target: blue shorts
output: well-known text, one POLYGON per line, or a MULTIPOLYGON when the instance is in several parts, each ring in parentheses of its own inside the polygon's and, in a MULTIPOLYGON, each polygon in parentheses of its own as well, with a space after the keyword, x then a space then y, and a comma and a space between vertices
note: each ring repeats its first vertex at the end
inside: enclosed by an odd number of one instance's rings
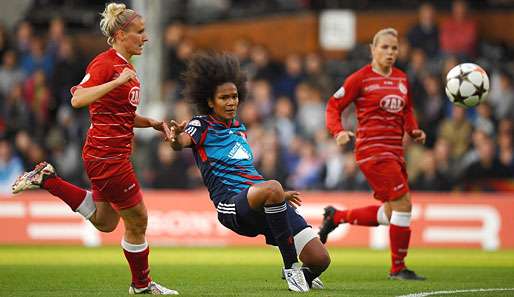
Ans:
MULTIPOLYGON (((249 187, 241 192, 220 201, 217 206, 218 219, 221 224, 238 234, 249 237, 254 237, 258 235, 264 235, 266 239, 266 243, 272 245, 277 245, 271 232, 265 217, 264 211, 259 211, 252 209, 249 205, 247 196, 249 187)), ((287 204, 287 214, 291 232, 293 236, 309 226, 301 215, 298 214, 294 208, 287 204)))

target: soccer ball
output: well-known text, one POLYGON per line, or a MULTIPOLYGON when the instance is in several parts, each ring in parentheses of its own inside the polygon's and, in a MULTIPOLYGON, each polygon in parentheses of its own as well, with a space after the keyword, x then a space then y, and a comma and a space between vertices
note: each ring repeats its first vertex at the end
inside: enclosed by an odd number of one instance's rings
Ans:
POLYGON ((456 105, 465 108, 477 106, 480 103, 486 98, 489 91, 489 79, 487 73, 478 65, 471 63, 464 63, 456 66, 449 71, 446 78, 446 93, 450 101, 456 105))

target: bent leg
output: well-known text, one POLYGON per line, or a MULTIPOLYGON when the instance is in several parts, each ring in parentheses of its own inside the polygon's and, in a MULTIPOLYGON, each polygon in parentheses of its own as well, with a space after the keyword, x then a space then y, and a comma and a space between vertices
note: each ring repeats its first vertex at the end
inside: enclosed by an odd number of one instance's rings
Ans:
POLYGON ((290 227, 289 221, 287 215, 287 208, 284 191, 280 183, 274 180, 270 180, 259 184, 252 185, 248 191, 247 199, 250 207, 255 210, 260 210, 264 209, 265 217, 274 238, 280 250, 284 263, 284 267, 287 269, 291 268, 294 263, 298 262, 297 255, 294 244, 294 241, 290 227))
POLYGON ((94 226, 101 232, 111 232, 115 230, 120 220, 120 216, 118 212, 112 208, 111 204, 107 202, 95 202, 96 210, 93 214, 89 219, 94 226))

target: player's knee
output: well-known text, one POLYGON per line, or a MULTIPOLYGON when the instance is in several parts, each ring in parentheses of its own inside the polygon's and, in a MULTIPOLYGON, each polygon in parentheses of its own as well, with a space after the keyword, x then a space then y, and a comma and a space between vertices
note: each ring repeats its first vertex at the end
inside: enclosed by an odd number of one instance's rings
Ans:
POLYGON ((285 198, 284 195, 284 191, 281 184, 277 181, 273 180, 268 180, 270 181, 266 181, 264 185, 262 186, 266 200, 269 203, 279 203, 283 202, 285 198))
POLYGON ((114 221, 110 221, 97 223, 94 224, 95 228, 101 232, 108 233, 113 232, 116 228, 118 224, 119 220, 112 220, 114 221))
POLYGON ((316 271, 321 272, 325 271, 329 266, 331 262, 331 259, 327 251, 320 250, 319 252, 311 254, 309 258, 304 261, 303 261, 305 266, 309 267, 312 269, 314 268, 316 271))

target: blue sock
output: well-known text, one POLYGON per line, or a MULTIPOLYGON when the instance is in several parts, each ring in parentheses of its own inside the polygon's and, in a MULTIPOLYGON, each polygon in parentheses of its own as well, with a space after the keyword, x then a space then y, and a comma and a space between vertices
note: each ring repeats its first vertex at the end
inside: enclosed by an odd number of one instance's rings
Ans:
POLYGON ((279 248, 284 262, 284 266, 286 269, 291 268, 292 264, 298 261, 292 233, 290 229, 287 214, 287 207, 285 201, 281 203, 266 205, 264 207, 265 216, 273 236, 279 248))

